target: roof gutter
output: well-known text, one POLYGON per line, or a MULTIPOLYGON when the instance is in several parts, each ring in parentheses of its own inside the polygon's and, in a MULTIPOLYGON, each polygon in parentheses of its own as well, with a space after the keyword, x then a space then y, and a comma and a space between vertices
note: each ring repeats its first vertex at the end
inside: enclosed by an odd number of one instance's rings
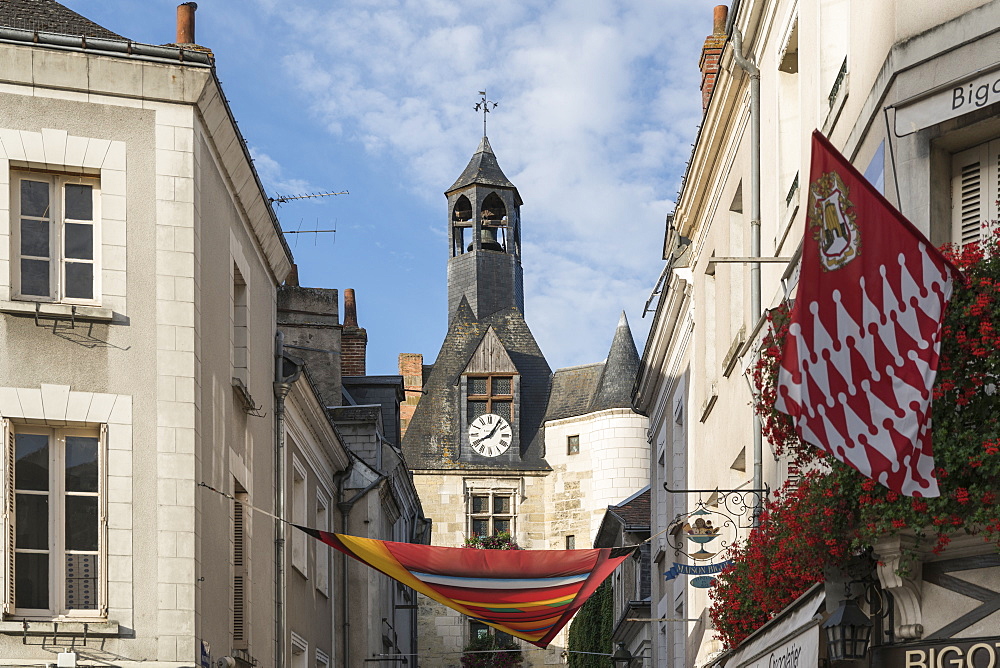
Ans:
POLYGON ((55 49, 118 57, 125 57, 142 60, 207 67, 214 67, 214 57, 211 52, 170 46, 149 45, 125 40, 117 40, 20 29, 9 27, 0 27, 0 42, 31 45, 55 49))

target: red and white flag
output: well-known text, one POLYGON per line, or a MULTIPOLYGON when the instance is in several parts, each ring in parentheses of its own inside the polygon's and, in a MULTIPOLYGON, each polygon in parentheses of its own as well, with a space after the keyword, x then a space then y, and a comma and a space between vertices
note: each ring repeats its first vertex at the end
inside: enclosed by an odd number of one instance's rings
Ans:
POLYGON ((813 133, 807 219, 798 288, 778 376, 776 408, 793 417, 800 439, 831 454, 886 487, 907 496, 939 496, 931 445, 931 411, 932 389, 938 365, 942 319, 957 271, 818 131, 813 133))

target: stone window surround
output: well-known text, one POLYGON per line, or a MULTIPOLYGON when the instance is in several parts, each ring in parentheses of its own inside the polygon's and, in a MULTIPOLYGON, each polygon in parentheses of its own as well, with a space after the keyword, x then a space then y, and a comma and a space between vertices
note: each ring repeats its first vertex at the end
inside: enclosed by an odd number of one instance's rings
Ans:
POLYGON ((101 189, 100 202, 101 219, 100 224, 100 277, 95 276, 95 284, 100 286, 100 306, 69 306, 61 303, 39 302, 12 299, 10 196, 0 196, 0 312, 31 314, 35 312, 51 316, 73 316, 84 319, 112 321, 115 312, 126 314, 126 213, 126 142, 69 135, 67 131, 47 128, 39 132, 0 128, 0 187, 10 189, 10 173, 12 169, 31 169, 70 174, 99 176, 101 189))
POLYGON ((518 533, 518 508, 523 496, 521 493, 522 481, 518 479, 477 478, 465 480, 466 516, 466 534, 472 537, 473 515, 472 500, 474 496, 488 496, 488 513, 475 515, 478 519, 488 518, 492 524, 493 515, 500 515, 510 522, 510 533, 516 542, 518 533), (497 496, 510 497, 510 513, 494 513, 493 498, 497 496))
MULTIPOLYGON (((132 396, 113 394, 74 391, 70 386, 41 384, 39 388, 0 387, 0 416, 18 424, 58 427, 72 426, 89 427, 107 425, 106 499, 107 519, 105 587, 109 622, 87 622, 88 635, 118 635, 120 620, 130 626, 132 615, 132 433, 133 429, 132 396)), ((83 622, 54 620, 29 622, 28 634, 53 633, 52 621, 59 621, 59 634, 84 635, 83 622)), ((25 633, 23 621, 0 621, 0 633, 18 635, 25 633)))

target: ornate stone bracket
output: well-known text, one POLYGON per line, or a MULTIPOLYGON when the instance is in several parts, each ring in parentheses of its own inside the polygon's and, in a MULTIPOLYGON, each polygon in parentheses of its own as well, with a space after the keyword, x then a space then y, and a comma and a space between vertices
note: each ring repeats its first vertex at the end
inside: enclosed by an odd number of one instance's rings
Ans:
POLYGON ((892 595, 895 603, 895 624, 894 633, 898 639, 920 639, 924 632, 922 621, 921 598, 922 576, 922 561, 918 558, 911 558, 910 563, 906 564, 906 576, 899 575, 906 553, 913 555, 918 544, 917 538, 912 535, 904 534, 881 538, 873 548, 879 563, 877 567, 878 578, 883 589, 892 595))

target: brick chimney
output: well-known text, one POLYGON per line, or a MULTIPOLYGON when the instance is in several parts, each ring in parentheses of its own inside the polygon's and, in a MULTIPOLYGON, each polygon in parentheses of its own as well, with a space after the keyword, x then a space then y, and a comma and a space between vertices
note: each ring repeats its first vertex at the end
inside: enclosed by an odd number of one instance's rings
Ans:
POLYGON ((699 66, 702 73, 701 85, 703 113, 706 111, 714 89, 719 68, 719 61, 727 38, 726 27, 728 8, 725 4, 714 7, 713 20, 714 24, 713 34, 707 37, 704 43, 699 66))
POLYGON ((185 2, 177 6, 176 31, 176 44, 196 44, 195 37, 195 13, 198 7, 195 2, 185 2))
POLYGON ((355 292, 353 288, 344 289, 344 315, 341 339, 342 371, 342 376, 366 376, 366 358, 367 336, 366 329, 358 327, 355 292))
POLYGON ((418 353, 401 353, 398 357, 398 365, 399 373, 403 378, 405 401, 400 406, 400 415, 401 437, 405 432, 408 426, 422 395, 423 369, 423 355, 418 353))

